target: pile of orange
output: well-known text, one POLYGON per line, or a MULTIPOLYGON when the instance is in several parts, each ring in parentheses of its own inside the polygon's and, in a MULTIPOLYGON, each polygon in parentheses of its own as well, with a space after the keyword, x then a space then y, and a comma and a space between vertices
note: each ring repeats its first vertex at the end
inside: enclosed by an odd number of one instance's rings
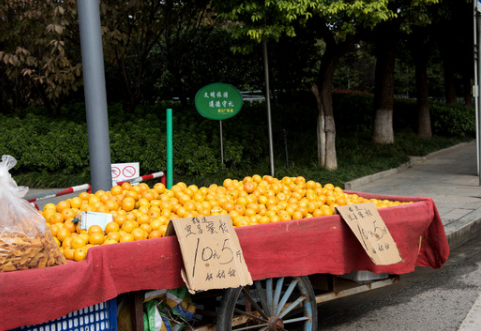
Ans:
POLYGON ((406 202, 371 199, 366 199, 354 194, 344 193, 342 189, 331 184, 322 185, 312 180, 306 181, 303 176, 278 179, 268 175, 252 175, 241 180, 225 179, 222 185, 213 184, 208 187, 200 187, 179 182, 168 189, 161 183, 157 183, 151 188, 145 182, 134 186, 127 182, 113 187, 109 192, 101 190, 94 193, 81 192, 77 197, 54 204, 46 204, 41 212, 65 257, 78 262, 84 259, 89 248, 100 245, 163 237, 170 219, 229 214, 234 226, 243 226, 331 215, 335 212, 335 207, 350 204, 373 202, 379 208, 403 204, 406 202), (98 226, 92 226, 87 230, 80 229, 75 219, 83 211, 111 213, 113 220, 103 229, 98 226))

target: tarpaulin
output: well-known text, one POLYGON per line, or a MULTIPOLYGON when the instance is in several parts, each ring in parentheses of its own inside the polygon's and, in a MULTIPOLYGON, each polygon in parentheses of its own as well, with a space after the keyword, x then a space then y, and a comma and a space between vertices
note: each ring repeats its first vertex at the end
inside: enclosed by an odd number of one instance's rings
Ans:
MULTIPOLYGON (((283 276, 295 276, 325 273, 340 275, 356 270, 364 270, 380 273, 402 274, 412 272, 416 266, 440 268, 449 256, 449 248, 443 225, 433 201, 428 198, 373 195, 348 191, 370 198, 405 201, 414 201, 414 203, 379 209, 380 214, 399 249, 403 262, 397 264, 380 266, 374 264, 344 221, 337 215, 243 227, 236 229, 246 263, 253 279, 271 278, 283 276)), ((183 262, 177 238, 175 236, 94 247, 89 250, 86 260, 69 264, 38 269, 0 273, 0 330, 7 330, 24 325, 36 324, 57 318, 79 309, 112 299, 120 294, 139 290, 176 288, 185 285, 180 275, 183 262)))

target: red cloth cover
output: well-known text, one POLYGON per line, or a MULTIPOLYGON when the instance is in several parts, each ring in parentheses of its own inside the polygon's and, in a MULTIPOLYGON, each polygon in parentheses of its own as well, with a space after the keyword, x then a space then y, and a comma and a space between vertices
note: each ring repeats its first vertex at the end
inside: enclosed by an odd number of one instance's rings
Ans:
MULTIPOLYGON (((412 272, 416 265, 440 269, 450 253, 442 222, 432 199, 416 197, 383 196, 349 191, 370 198, 409 201, 417 202, 378 210, 399 249, 404 262, 393 265, 375 266, 349 228, 338 215, 245 227, 236 229, 248 268, 253 279, 307 275, 318 273, 342 274, 357 270, 366 270, 379 273, 384 272, 399 274, 412 272)), ((36 324, 57 318, 76 310, 115 298, 119 294, 140 290, 180 287, 184 285, 179 273, 183 264, 177 237, 161 238, 95 247, 89 250, 86 260, 47 268, 0 273, 0 330, 7 330, 24 325, 36 324)))

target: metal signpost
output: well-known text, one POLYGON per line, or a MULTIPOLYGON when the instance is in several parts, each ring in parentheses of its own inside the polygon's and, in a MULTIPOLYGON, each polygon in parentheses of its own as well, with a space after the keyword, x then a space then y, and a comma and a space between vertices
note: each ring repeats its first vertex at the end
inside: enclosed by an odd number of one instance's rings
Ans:
POLYGON ((480 85, 478 81, 480 76, 481 62, 480 64, 481 58, 480 56, 481 52, 481 44, 479 39, 481 34, 481 0, 473 0, 474 11, 473 27, 474 43, 474 86, 473 93, 475 101, 476 121, 476 136, 477 158, 478 184, 481 187, 481 163, 480 159, 481 151, 481 139, 480 132, 481 128, 480 121, 480 105, 481 103, 479 99, 481 95, 480 85))

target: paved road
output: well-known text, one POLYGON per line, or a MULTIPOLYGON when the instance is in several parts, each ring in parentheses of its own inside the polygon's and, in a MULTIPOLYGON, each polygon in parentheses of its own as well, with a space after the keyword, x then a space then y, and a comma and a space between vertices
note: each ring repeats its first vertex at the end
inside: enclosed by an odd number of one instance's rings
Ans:
POLYGON ((417 268, 415 272, 401 276, 401 282, 386 288, 347 298, 319 307, 320 319, 319 330, 328 331, 351 331, 358 330, 381 331, 386 330, 405 331, 468 331, 481 330, 479 306, 470 312, 471 308, 475 303, 481 290, 481 235, 477 235, 473 240, 451 252, 450 257, 441 270, 435 270, 428 268, 417 268), (470 313, 469 317, 464 319, 470 313))

